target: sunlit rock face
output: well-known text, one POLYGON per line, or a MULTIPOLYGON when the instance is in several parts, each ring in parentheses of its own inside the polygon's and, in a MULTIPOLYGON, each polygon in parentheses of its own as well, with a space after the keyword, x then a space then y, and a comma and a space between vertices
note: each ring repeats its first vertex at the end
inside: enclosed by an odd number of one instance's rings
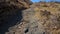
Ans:
POLYGON ((52 3, 54 2, 50 3, 40 2, 42 3, 36 3, 30 6, 30 8, 22 11, 22 17, 23 17, 21 21, 17 22, 20 23, 14 26, 10 27, 9 28, 8 30, 10 31, 6 32, 4 33, 6 34, 60 34, 60 4, 58 3, 52 3))

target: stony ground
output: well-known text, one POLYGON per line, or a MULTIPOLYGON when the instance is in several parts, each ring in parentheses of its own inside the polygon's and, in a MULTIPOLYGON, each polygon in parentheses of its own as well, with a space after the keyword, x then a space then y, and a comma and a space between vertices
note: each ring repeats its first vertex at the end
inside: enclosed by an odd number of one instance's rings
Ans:
MULTIPOLYGON (((31 2, 26 0, 25 2, 24 0, 20 0, 20 1, 19 0, 17 1, 16 0, 13 1, 11 0, 11 1, 10 0, 9 1, 6 0, 7 2, 2 2, 2 3, 0 2, 0 34, 60 34, 60 3, 52 2, 51 3, 45 3, 45 2, 35 3, 31 5, 28 2, 31 2), (12 5, 11 2, 12 2, 12 5), (24 2, 23 1, 24 1, 24 2), (28 8, 28 9, 27 9, 28 8)), ((1 0, 0 0, 1 1, 1 0)))
POLYGON ((23 17, 20 22, 19 20, 16 25, 11 27, 9 27, 8 32, 5 32, 5 34, 60 34, 60 4, 58 3, 37 3, 32 5, 30 5, 32 6, 28 9, 22 11, 22 16, 23 17), (52 4, 53 4, 53 5, 52 6, 52 4))

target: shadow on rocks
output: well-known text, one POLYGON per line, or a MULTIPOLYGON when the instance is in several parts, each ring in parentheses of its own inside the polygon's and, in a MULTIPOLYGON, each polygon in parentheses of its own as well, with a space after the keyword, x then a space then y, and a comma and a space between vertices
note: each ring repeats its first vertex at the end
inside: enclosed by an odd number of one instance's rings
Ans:
POLYGON ((22 10, 26 9, 25 8, 21 8, 21 9, 17 7, 12 5, 11 6, 5 5, 7 4, 3 5, 5 4, 1 5, 0 3, 0 34, 5 34, 5 32, 8 32, 8 28, 13 26, 17 24, 17 22, 20 22, 23 17, 22 16, 22 10))

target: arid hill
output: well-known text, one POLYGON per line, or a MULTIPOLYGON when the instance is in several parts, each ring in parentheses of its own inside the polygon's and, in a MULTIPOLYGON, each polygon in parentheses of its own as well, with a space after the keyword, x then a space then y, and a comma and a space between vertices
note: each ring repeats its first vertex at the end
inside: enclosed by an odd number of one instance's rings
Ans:
MULTIPOLYGON (((7 25, 4 25, 1 27, 1 34, 60 34, 60 3, 56 3, 56 2, 39 2, 39 3, 35 3, 29 6, 30 8, 23 10, 21 9, 22 11, 20 13, 18 12, 18 14, 17 15, 19 16, 17 17, 18 19, 14 21, 14 20, 12 20, 13 22, 9 22, 10 20, 8 21, 10 25, 7 26, 7 25), (14 24, 15 23, 15 21, 17 21, 15 25, 10 24, 10 23, 13 23, 14 24), (22 18, 20 18, 20 20, 19 20, 19 17, 22 17, 22 18), (21 14, 22 13, 22 14, 21 14), (19 21, 18 20, 19 20, 19 21), (11 25, 12 25, 12 26, 11 25), (8 26, 9 26, 9 27, 8 26), (8 28, 7 27, 8 27, 8 28), (7 30, 7 31, 6 31, 7 30)), ((16 5, 16 6, 18 6, 16 5)), ((15 10, 15 9, 14 9, 15 10)), ((20 10, 19 10, 20 11, 20 10)), ((14 12, 13 12, 14 13, 14 12)))

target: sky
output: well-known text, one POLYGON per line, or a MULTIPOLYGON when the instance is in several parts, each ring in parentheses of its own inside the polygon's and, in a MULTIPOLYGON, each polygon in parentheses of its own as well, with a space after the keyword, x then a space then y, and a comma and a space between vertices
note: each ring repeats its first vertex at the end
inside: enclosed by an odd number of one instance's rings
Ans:
MULTIPOLYGON (((33 2, 38 2, 42 0, 40 0, 30 0, 33 2)), ((52 0, 45 0, 47 2, 52 0)), ((54 0, 59 2, 60 2, 60 0, 54 0)))

